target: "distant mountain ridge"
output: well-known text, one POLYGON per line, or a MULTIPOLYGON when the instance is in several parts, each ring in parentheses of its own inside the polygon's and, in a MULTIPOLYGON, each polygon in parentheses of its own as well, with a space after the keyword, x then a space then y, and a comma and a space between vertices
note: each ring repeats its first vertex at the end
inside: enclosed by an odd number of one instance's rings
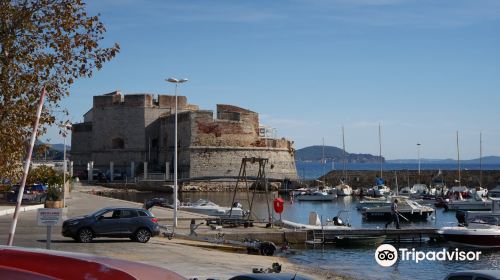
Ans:
MULTIPOLYGON (((35 143, 35 145, 33 157, 34 160, 63 160, 64 144, 55 144, 45 143, 41 141, 37 140, 35 143)), ((70 156, 70 146, 66 145, 67 158, 71 157, 70 156)))
MULTIPOLYGON (((323 146, 319 145, 315 145, 299 149, 296 152, 296 161, 321 161, 323 158, 323 146)), ((346 150, 346 161, 349 163, 380 163, 380 157, 369 154, 360 154, 348 153, 346 150)), ((344 159, 344 155, 343 150, 337 147, 331 146, 324 146, 324 160, 329 161, 342 162, 344 159)), ((386 162, 385 160, 382 156, 382 161, 386 162)))
MULTIPOLYGON (((457 159, 421 159, 421 163, 442 164, 450 164, 457 163, 457 159)), ((484 156, 486 157, 482 157, 482 164, 500 164, 500 157, 498 156, 484 156)), ((395 159, 393 160, 387 160, 388 163, 418 163, 418 159, 395 159)), ((476 159, 464 160, 459 161, 462 163, 471 164, 479 164, 481 159, 477 158, 476 159)))

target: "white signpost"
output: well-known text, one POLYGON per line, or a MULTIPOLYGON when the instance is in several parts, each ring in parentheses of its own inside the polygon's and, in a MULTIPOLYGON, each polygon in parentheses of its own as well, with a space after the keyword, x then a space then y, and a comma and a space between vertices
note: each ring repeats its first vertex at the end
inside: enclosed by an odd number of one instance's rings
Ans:
POLYGON ((52 226, 59 225, 63 224, 62 223, 62 209, 60 208, 39 208, 37 212, 37 224, 40 226, 46 226, 47 228, 46 249, 50 249, 51 241, 51 236, 52 226))

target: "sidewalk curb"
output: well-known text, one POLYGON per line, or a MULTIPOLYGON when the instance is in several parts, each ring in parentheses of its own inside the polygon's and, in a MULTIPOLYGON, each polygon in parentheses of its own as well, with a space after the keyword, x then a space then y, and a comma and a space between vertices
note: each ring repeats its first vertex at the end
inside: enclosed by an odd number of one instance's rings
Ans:
MULTIPOLYGON (((41 208, 44 208, 44 204, 36 204, 38 205, 21 206, 20 208, 20 212, 24 212, 34 210, 41 208)), ((2 210, 0 210, 0 216, 2 216, 12 214, 15 212, 15 206, 12 206, 14 207, 8 209, 2 210)))

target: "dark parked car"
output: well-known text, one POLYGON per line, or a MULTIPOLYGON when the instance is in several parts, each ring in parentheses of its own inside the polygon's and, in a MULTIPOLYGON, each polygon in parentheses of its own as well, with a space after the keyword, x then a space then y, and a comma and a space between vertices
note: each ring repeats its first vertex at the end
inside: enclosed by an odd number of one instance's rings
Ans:
POLYGON ((445 280, 499 280, 500 278, 500 270, 467 270, 465 271, 461 271, 455 272, 448 274, 445 278, 445 280))
MULTIPOLYGON (((35 184, 33 185, 29 185, 25 186, 22 201, 27 202, 38 202, 42 203, 46 200, 48 188, 46 185, 40 184, 35 184)), ((19 192, 20 185, 13 185, 7 195, 7 201, 12 202, 16 202, 19 192)))
POLYGON ((133 240, 143 243, 148 242, 151 237, 158 235, 160 231, 157 222, 157 218, 154 217, 152 213, 147 210, 134 208, 115 207, 117 208, 104 208, 96 212, 86 216, 73 218, 64 221, 62 229, 62 235, 66 237, 70 237, 80 242, 86 243, 91 242, 94 237, 127 237, 133 240))

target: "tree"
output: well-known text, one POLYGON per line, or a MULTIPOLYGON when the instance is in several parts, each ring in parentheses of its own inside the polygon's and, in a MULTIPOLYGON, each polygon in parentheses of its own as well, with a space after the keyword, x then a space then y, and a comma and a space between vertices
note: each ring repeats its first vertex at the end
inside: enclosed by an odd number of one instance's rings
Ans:
POLYGON ((112 47, 101 47, 100 43, 103 39, 105 28, 98 16, 87 15, 85 3, 81 0, 0 0, 0 178, 14 179, 20 175, 19 171, 35 117, 36 105, 41 93, 42 87, 46 87, 47 94, 40 122, 39 135, 43 134, 48 126, 56 122, 54 111, 59 108, 59 101, 69 95, 70 85, 79 77, 91 77, 95 69, 99 69, 119 52, 119 45, 115 43, 112 47))

